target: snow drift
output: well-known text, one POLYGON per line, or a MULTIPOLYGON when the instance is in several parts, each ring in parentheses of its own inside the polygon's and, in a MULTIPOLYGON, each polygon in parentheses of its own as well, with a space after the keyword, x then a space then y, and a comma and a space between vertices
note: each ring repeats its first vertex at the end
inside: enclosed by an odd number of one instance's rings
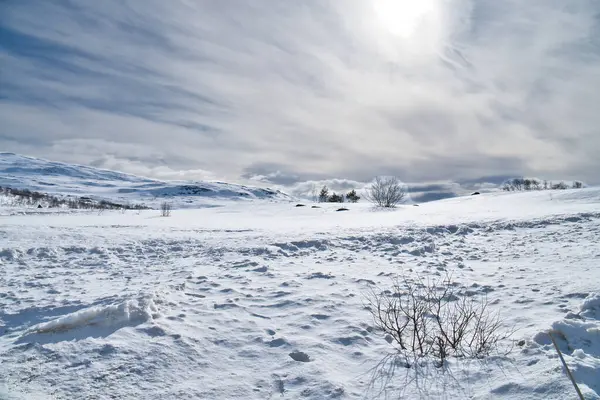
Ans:
POLYGON ((154 296, 144 296, 137 299, 128 299, 115 304, 99 305, 89 307, 34 326, 18 339, 18 343, 47 343, 68 340, 79 340, 91 337, 105 337, 127 326, 136 326, 151 321, 159 316, 158 308, 154 296))

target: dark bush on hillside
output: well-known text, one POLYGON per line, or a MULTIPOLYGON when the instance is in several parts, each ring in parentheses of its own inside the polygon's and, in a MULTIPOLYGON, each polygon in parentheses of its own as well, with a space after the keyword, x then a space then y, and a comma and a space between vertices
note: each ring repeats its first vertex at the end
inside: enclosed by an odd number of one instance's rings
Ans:
POLYGON ((18 206, 38 206, 44 204, 49 208, 59 208, 63 207, 71 209, 84 209, 105 210, 109 209, 118 210, 139 210, 148 209, 150 208, 142 204, 131 205, 129 204, 120 204, 105 200, 96 201, 86 197, 73 197, 69 196, 63 198, 45 193, 38 192, 25 189, 18 189, 7 187, 0 187, 0 193, 12 199, 13 203, 18 206))
POLYGON ((568 185, 567 184, 563 182, 558 182, 560 183, 553 184, 552 187, 553 190, 564 190, 568 189, 568 185))

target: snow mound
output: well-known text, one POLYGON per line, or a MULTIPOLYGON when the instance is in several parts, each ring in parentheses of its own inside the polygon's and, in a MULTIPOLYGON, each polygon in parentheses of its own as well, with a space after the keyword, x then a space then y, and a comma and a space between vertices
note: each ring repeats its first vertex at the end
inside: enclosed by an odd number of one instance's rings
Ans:
MULTIPOLYGON (((586 398, 600 399, 600 293, 592 293, 585 298, 580 308, 580 313, 567 313, 564 319, 553 323, 550 333, 557 343, 567 363, 586 398)), ((541 332, 534 337, 534 342, 542 346, 551 354, 554 350, 550 335, 546 332, 541 332)))
POLYGON ((43 343, 49 341, 46 336, 59 334, 63 337, 54 337, 55 340, 83 339, 87 337, 105 337, 124 327, 138 325, 152 320, 158 317, 159 313, 155 297, 149 296, 136 299, 131 299, 115 304, 95 306, 62 316, 53 320, 33 326, 21 337, 20 342, 39 342, 43 343))
POLYGON ((581 309, 580 316, 587 318, 600 320, 600 293, 595 293, 588 296, 582 304, 581 309))

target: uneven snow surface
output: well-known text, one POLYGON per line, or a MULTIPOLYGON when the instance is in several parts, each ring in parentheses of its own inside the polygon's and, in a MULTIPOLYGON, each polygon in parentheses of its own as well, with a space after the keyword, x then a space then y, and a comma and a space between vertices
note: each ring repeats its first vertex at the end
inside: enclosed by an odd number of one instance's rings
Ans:
POLYGON ((333 204, 317 208, 255 202, 225 203, 219 208, 175 210, 170 218, 161 218, 158 211, 86 213, 70 213, 4 208, 0 212, 0 398, 31 399, 365 399, 379 398, 434 399, 575 399, 576 395, 547 333, 551 330, 586 399, 600 399, 600 189, 585 189, 551 193, 493 194, 446 200, 378 212, 365 204, 349 205, 350 211, 336 213, 333 204), (515 346, 511 354, 477 362, 452 361, 449 371, 423 370, 416 377, 403 368, 384 362, 393 349, 377 329, 363 303, 371 287, 390 288, 392 277, 399 273, 427 276, 449 274, 468 295, 485 294, 504 319, 505 327, 516 327, 515 346))

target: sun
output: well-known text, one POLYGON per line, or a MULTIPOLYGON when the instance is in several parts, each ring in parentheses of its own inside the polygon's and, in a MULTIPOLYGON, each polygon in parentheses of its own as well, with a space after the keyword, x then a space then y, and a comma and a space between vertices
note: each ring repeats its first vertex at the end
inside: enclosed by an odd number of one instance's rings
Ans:
POLYGON ((435 0, 373 0, 373 4, 375 12, 383 27, 391 33, 400 37, 408 38, 414 35, 427 16, 435 10, 435 0))

